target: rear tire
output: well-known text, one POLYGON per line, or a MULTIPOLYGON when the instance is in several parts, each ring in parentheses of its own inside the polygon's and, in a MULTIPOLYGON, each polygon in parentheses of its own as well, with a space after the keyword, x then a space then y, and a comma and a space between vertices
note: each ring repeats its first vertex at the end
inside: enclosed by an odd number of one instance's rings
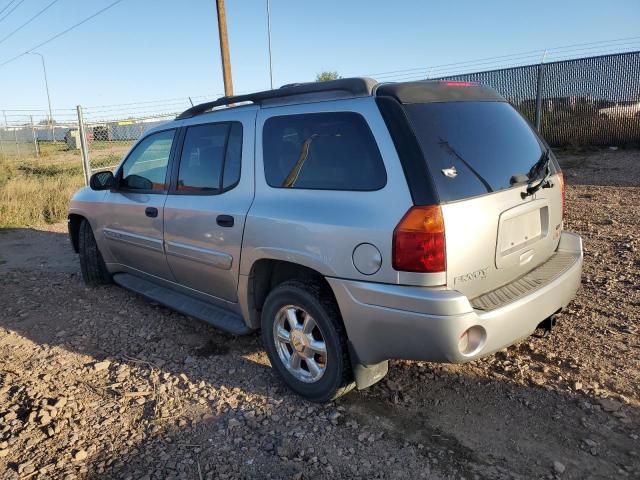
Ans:
POLYGON ((111 282, 111 277, 107 269, 94 237, 90 224, 86 219, 82 219, 79 229, 78 245, 82 277, 85 284, 89 286, 95 286, 107 284, 111 282))
POLYGON ((355 385, 347 345, 347 337, 337 304, 325 287, 316 283, 293 280, 280 284, 269 293, 262 310, 261 321, 261 332, 264 345, 272 365, 290 389, 310 401, 322 403, 332 401, 350 391, 355 385), (290 327, 293 322, 298 327, 290 327))

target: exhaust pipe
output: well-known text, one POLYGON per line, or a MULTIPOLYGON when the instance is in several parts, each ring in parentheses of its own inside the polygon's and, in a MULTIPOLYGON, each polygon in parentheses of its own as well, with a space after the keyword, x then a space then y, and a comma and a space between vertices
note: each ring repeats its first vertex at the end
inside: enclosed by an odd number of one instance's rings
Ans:
POLYGON ((557 324, 557 319, 555 315, 551 315, 541 322, 537 327, 533 335, 534 337, 539 338, 546 338, 550 334, 552 330, 557 324))

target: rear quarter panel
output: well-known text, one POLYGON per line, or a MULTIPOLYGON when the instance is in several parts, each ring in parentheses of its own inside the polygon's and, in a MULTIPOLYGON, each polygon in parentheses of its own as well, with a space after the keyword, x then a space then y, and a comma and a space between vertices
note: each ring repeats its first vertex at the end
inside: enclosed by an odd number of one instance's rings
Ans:
MULTIPOLYGON (((395 271, 391 266, 392 235, 395 227, 412 203, 401 166, 391 139, 373 97, 264 108, 258 113, 256 128, 256 191, 254 203, 247 215, 240 274, 248 275, 254 262, 262 258, 280 259, 310 267, 326 276, 389 283, 402 283, 407 274, 395 271), (265 121, 272 116, 336 111, 347 111, 359 113, 364 117, 373 134, 385 164, 387 183, 382 189, 375 191, 343 191, 273 188, 266 184, 263 161, 262 132, 265 121), (373 275, 364 275, 355 268, 352 258, 354 249, 363 242, 375 245, 381 253, 382 265, 373 275)), ((420 274, 420 283, 433 284, 434 278, 420 274)), ((444 283, 444 278, 437 278, 435 282, 444 283)))

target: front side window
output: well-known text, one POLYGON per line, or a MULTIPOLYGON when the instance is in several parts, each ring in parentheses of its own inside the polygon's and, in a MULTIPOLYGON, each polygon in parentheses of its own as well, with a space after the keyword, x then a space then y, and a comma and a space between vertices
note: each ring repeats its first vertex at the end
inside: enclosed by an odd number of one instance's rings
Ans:
POLYGON ((167 167, 174 138, 175 130, 168 130, 149 135, 137 145, 124 162, 122 169, 122 179, 120 183, 121 188, 129 190, 160 191, 166 190, 166 179, 167 167))
POLYGON ((372 133, 362 116, 353 112, 334 112, 280 116, 270 118, 264 123, 263 134, 263 150, 265 177, 270 186, 280 188, 367 191, 381 189, 386 183, 386 173, 381 156, 372 133))
POLYGON ((216 193, 230 188, 239 182, 240 175, 242 132, 242 125, 238 122, 224 123, 206 124, 188 127, 185 137, 180 163, 177 186, 177 190, 181 192, 204 193, 216 193))

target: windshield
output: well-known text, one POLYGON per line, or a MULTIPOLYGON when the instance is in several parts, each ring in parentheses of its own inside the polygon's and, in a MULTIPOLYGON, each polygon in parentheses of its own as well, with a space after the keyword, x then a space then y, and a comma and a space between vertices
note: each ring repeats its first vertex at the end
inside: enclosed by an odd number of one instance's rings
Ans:
POLYGON ((446 102, 403 105, 406 111, 429 166, 442 202, 448 202, 510 188, 512 175, 526 175, 540 158, 543 151, 541 143, 529 125, 513 107, 505 102, 480 102, 446 102))

